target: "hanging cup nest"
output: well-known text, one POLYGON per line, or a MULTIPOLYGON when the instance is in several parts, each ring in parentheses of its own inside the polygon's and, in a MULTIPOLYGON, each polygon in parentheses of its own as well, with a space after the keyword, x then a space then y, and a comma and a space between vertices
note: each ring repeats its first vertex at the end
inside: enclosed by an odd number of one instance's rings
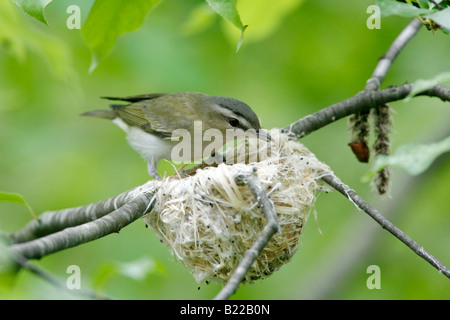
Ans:
POLYGON ((170 246, 177 259, 190 269, 197 282, 208 280, 222 284, 226 283, 246 252, 259 236, 266 223, 263 213, 247 185, 236 182, 236 177, 250 170, 255 171, 261 185, 274 205, 282 232, 275 234, 247 273, 245 281, 250 282, 270 275, 291 259, 295 252, 309 212, 314 204, 318 192, 324 188, 317 183, 318 179, 331 172, 329 167, 317 160, 313 153, 296 141, 291 140, 277 129, 272 129, 269 133, 273 139, 270 143, 254 138, 243 139, 226 152, 227 163, 231 159, 241 161, 232 165, 221 164, 217 166, 198 169, 194 175, 182 177, 176 174, 162 181, 151 181, 157 204, 143 219, 165 245, 170 246))

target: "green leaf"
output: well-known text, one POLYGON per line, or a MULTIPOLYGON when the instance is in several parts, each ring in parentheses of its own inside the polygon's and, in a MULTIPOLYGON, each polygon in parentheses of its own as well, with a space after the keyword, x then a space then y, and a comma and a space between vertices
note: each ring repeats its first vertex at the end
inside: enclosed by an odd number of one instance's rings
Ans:
POLYGON ((117 270, 119 274, 127 277, 134 280, 138 281, 142 281, 150 274, 156 272, 157 268, 155 261, 146 257, 145 257, 126 263, 117 263, 117 270))
POLYGON ((378 156, 375 161, 372 168, 364 178, 365 181, 369 180, 375 173, 387 166, 396 166, 405 170, 412 175, 417 175, 427 170, 436 158, 442 154, 450 151, 450 135, 442 141, 430 144, 410 144, 399 147, 392 156, 378 156))
POLYGON ((405 96, 405 101, 408 101, 413 97, 419 93, 429 89, 438 84, 442 84, 448 82, 450 82, 450 72, 446 72, 439 74, 431 79, 420 79, 413 83, 413 86, 410 92, 406 98, 405 96))
POLYGON ((418 0, 417 2, 421 8, 429 9, 430 8, 429 4, 427 0, 418 0))
MULTIPOLYGON (((240 15, 245 22, 249 26, 245 31, 245 38, 247 43, 259 41, 263 40, 277 32, 286 20, 287 16, 295 11, 305 0, 279 0, 275 1, 271 0, 239 0, 238 6, 240 15)), ((239 37, 239 31, 235 27, 228 23, 224 23, 223 26, 226 36, 233 42, 239 37)))
POLYGON ((11 1, 0 1, 0 43, 1 49, 5 49, 22 63, 26 57, 26 39, 23 34, 24 27, 23 14, 19 13, 18 7, 11 1))
POLYGON ((37 218, 33 210, 26 200, 19 194, 13 193, 0 192, 0 201, 18 203, 16 204, 20 204, 26 207, 34 218, 35 219, 37 220, 37 218))
POLYGON ((113 280, 119 277, 124 277, 138 281, 144 281, 149 275, 166 273, 166 271, 161 264, 148 257, 142 257, 133 261, 129 262, 110 261, 102 265, 98 270, 94 279, 93 287, 102 290, 113 280))
POLYGON ((237 45, 236 51, 238 51, 243 41, 244 32, 247 26, 243 25, 237 9, 236 4, 237 0, 206 0, 209 6, 221 16, 225 19, 230 22, 235 26, 241 31, 241 35, 237 45))
POLYGON ((237 0, 206 0, 209 6, 221 16, 230 22, 243 32, 244 32, 245 28, 241 21, 236 5, 237 0))
POLYGON ((445 8, 447 9, 441 10, 432 14, 424 15, 428 18, 432 20, 438 24, 443 28, 449 30, 450 30, 450 8, 445 8))
POLYGON ((383 17, 394 15, 405 17, 414 17, 418 15, 430 13, 431 10, 418 8, 414 6, 405 3, 401 3, 396 1, 390 0, 377 0, 376 5, 380 7, 381 13, 383 17))
POLYGON ((137 30, 142 24, 146 15, 161 0, 135 0, 131 1, 115 0, 96 0, 92 8, 82 29, 83 36, 86 42, 93 52, 93 58, 91 63, 90 72, 94 70, 101 59, 107 55, 113 47, 117 39, 121 34, 137 30))
POLYGON ((44 11, 45 7, 53 0, 14 0, 16 4, 22 8, 24 12, 25 12, 31 16, 42 22, 47 25, 49 25, 48 24, 45 18, 44 11))
POLYGON ((11 1, 0 1, 0 49, 4 49, 21 63, 24 63, 31 56, 36 56, 40 58, 39 63, 49 64, 48 69, 53 75, 59 79, 63 80, 73 88, 77 90, 78 82, 77 73, 73 66, 72 53, 67 43, 35 27, 27 21, 28 17, 20 12, 21 9, 11 1))

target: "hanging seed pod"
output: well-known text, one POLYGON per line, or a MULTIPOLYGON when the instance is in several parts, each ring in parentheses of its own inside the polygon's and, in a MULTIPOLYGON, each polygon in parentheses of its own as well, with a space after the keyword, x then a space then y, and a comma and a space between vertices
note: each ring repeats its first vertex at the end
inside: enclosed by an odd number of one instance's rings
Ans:
POLYGON ((369 112, 365 112, 352 115, 349 119, 348 125, 351 136, 351 141, 348 145, 351 147, 352 151, 360 162, 368 163, 370 156, 370 150, 368 146, 369 128, 369 112))
MULTIPOLYGON (((392 115, 391 108, 386 104, 373 109, 372 114, 374 125, 375 136, 376 138, 372 146, 372 149, 376 156, 381 155, 389 155, 390 153, 391 141, 390 136, 392 124, 392 115)), ((372 181, 372 184, 379 194, 382 195, 388 193, 390 184, 390 167, 386 167, 376 173, 372 181)))

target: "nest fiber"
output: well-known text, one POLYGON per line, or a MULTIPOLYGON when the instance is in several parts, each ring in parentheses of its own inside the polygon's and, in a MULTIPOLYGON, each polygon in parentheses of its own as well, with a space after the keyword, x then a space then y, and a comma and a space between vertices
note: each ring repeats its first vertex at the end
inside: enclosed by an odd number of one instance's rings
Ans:
POLYGON ((316 181, 330 172, 329 168, 317 160, 313 153, 296 141, 290 140, 276 128, 268 132, 272 138, 270 144, 255 138, 243 139, 226 152, 227 163, 231 158, 242 162, 229 165, 223 163, 217 166, 198 169, 194 175, 188 176, 174 175, 162 181, 152 181, 156 197, 156 206, 143 218, 149 227, 154 231, 164 244, 170 247, 175 257, 191 270, 197 282, 208 280, 222 284, 226 283, 246 252, 260 235, 266 221, 257 201, 246 184, 236 182, 236 176, 255 171, 261 185, 273 203, 282 232, 275 234, 247 273, 245 281, 250 282, 270 275, 290 260, 296 251, 309 212, 314 204, 318 192, 323 188, 316 181))

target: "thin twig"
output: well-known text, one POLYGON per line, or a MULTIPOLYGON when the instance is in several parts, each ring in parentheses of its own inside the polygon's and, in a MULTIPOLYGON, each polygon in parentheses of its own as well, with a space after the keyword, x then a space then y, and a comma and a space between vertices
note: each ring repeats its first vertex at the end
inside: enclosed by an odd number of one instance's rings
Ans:
POLYGON ((446 9, 434 0, 430 0, 434 5, 435 3, 436 8, 438 8, 440 10, 446 9))
POLYGON ((266 224, 257 240, 253 244, 245 253, 241 261, 231 277, 221 291, 216 295, 215 300, 221 300, 228 299, 239 287, 249 269, 260 254, 271 238, 277 231, 281 233, 281 229, 278 223, 274 206, 272 202, 264 191, 256 176, 252 173, 240 176, 236 180, 245 182, 261 207, 266 219, 266 224))
POLYGON ((82 289, 70 290, 67 285, 62 282, 43 270, 38 267, 31 264, 29 262, 26 258, 16 253, 13 259, 17 263, 23 268, 38 276, 52 285, 57 288, 65 291, 70 294, 96 300, 112 300, 112 298, 95 292, 82 289))
POLYGON ((415 17, 408 25, 399 35, 394 41, 391 45, 387 52, 380 58, 376 67, 371 77, 367 82, 365 90, 378 90, 393 62, 397 56, 400 52, 405 46, 416 34, 420 28, 423 24, 415 17))
MULTIPOLYGON (((378 228, 374 228, 373 224, 363 220, 357 219, 350 222, 344 229, 347 230, 356 230, 350 234, 346 231, 341 230, 334 238, 336 244, 330 246, 322 253, 322 257, 316 261, 318 267, 308 275, 308 279, 298 279, 306 287, 311 288, 310 290, 302 291, 295 295, 295 299, 310 300, 318 300, 329 299, 337 296, 339 292, 349 281, 354 274, 355 268, 367 268, 367 260, 371 253, 377 250, 377 245, 380 241, 380 237, 385 235, 385 233, 380 233, 378 228), (357 243, 354 239, 358 239, 357 243), (333 261, 332 265, 329 264, 333 261)), ((378 207, 378 209, 384 216, 392 221, 392 219, 401 217, 402 209, 414 194, 420 193, 423 186, 422 181, 429 176, 441 171, 450 158, 450 153, 445 157, 440 157, 424 174, 415 176, 408 175, 403 179, 397 180, 397 187, 393 190, 392 197, 392 201, 382 201, 377 203, 383 208, 382 212, 378 207)), ((450 129, 440 133, 431 140, 439 141, 450 134, 450 129)))
POLYGON ((120 208, 102 217, 90 222, 78 226, 70 227, 52 234, 27 242, 12 245, 9 247, 13 255, 18 254, 23 256, 27 259, 38 259, 49 254, 100 238, 111 233, 117 232, 122 228, 141 217, 152 208, 154 204, 153 199, 153 194, 149 193, 143 193, 120 208))
POLYGON ((334 175, 328 175, 321 178, 327 183, 349 199, 359 208, 371 217, 382 227, 392 234, 410 248, 414 252, 432 265, 447 277, 450 278, 450 270, 441 262, 428 252, 421 246, 388 220, 383 215, 373 208, 357 194, 357 193, 342 182, 334 175))

